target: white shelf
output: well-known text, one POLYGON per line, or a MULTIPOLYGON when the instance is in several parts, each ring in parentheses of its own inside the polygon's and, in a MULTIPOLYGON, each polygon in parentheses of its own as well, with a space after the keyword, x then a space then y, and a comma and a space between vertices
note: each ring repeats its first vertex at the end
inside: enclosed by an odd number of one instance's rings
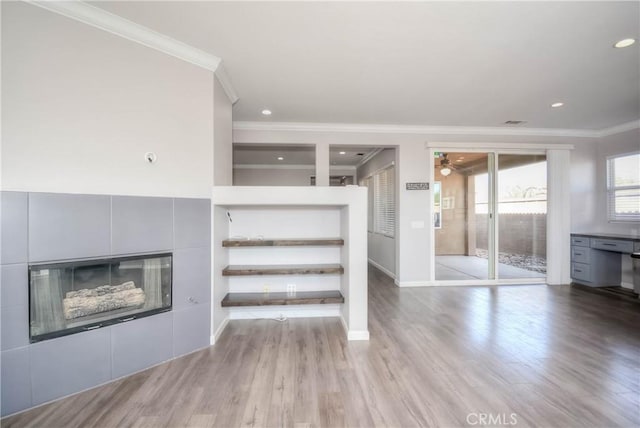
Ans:
MULTIPOLYGON (((305 315, 305 311, 295 308, 308 302, 313 308, 314 315, 335 316, 338 310, 349 338, 362 340, 368 338, 367 321, 367 275, 366 188, 352 187, 345 188, 315 187, 214 187, 212 197, 213 229, 213 290, 212 294, 213 332, 231 318, 263 318, 271 310, 275 316, 281 314, 292 317, 305 315), (344 298, 344 304, 329 299, 320 303, 316 301, 303 302, 294 300, 278 305, 278 299, 269 304, 261 304, 259 312, 248 305, 222 305, 223 298, 229 300, 229 295, 240 301, 256 301, 248 293, 263 295, 265 289, 275 296, 283 295, 293 283, 299 296, 338 292, 344 298), (268 265, 317 266, 339 266, 343 274, 322 275, 324 271, 285 272, 281 269, 270 271, 268 265), (261 272, 253 276, 229 276, 229 269, 222 271, 229 265, 257 265, 261 272), (271 239, 254 238, 246 240, 232 238, 239 236, 255 237, 261 235, 271 239)), ((231 272, 247 271, 233 268, 231 272)))

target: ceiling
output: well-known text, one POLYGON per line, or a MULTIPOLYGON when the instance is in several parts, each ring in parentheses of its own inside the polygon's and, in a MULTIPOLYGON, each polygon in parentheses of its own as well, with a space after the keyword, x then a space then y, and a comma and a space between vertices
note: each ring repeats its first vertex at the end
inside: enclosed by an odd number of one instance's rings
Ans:
MULTIPOLYGON (((282 145, 248 144, 233 144, 233 165, 300 165, 315 166, 315 146, 311 145, 282 145), (280 157, 284 158, 282 160, 278 159, 280 157)), ((330 164, 333 166, 356 166, 361 162, 380 150, 380 147, 354 146, 330 146, 330 164)))
POLYGON ((222 58, 240 99, 234 107, 234 121, 304 122, 454 126, 501 126, 506 120, 524 120, 524 127, 543 128, 601 129, 640 119, 640 43, 624 49, 613 49, 614 42, 627 37, 640 38, 640 2, 273 2, 93 2, 97 6, 222 58), (260 113, 266 107, 274 112, 267 118, 260 113), (556 100, 566 104, 560 108, 549 107, 556 100))
POLYGON ((233 144, 233 165, 315 165, 315 147, 307 145, 305 146, 281 145, 249 144, 233 144), (284 158, 280 161, 278 157, 284 158))

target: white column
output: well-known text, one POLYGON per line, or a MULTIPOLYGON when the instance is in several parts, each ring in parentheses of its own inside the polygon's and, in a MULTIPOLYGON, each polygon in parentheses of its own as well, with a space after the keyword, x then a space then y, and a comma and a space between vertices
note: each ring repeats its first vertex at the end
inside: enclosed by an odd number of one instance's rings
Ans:
POLYGON ((570 284, 570 151, 565 149, 552 149, 547 151, 547 283, 551 285, 570 284))
POLYGON ((342 282, 341 286, 343 294, 345 294, 345 303, 342 307, 342 316, 347 325, 348 340, 369 340, 368 321, 368 290, 367 267, 367 221, 361 221, 367 217, 367 191, 364 187, 356 189, 350 189, 352 196, 348 205, 341 209, 341 232, 345 242, 342 252, 341 259, 345 271, 341 278, 342 282))
POLYGON ((396 148, 396 166, 397 190, 396 201, 397 207, 396 244, 396 277, 395 284, 399 286, 425 286, 430 282, 433 265, 432 248, 433 230, 431 206, 433 195, 433 190, 406 190, 406 182, 429 182, 433 174, 433 159, 429 157, 430 152, 421 141, 412 142, 408 141, 396 148))
POLYGON ((214 82, 214 122, 213 126, 214 130, 213 149, 213 185, 218 186, 223 186, 232 185, 233 169, 232 114, 232 104, 218 80, 214 74, 213 78, 214 82))
POLYGON ((329 186, 330 168, 330 152, 328 143, 317 143, 315 147, 316 147, 316 169, 315 173, 316 177, 316 186, 329 186))

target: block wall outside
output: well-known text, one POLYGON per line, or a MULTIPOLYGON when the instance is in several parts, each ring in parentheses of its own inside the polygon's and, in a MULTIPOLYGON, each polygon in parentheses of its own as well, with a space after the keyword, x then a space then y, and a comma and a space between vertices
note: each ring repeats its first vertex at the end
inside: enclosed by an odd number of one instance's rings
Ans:
MULTIPOLYGON (((499 252, 546 257, 546 222, 547 224, 546 214, 500 214, 499 219, 499 252)), ((487 214, 476 214, 477 242, 477 248, 487 250, 487 214)))

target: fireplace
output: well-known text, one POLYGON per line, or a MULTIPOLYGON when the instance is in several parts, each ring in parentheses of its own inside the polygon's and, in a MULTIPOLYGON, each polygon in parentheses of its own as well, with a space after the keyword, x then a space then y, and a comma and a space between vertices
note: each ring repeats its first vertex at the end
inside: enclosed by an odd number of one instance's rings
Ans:
POLYGON ((51 264, 36 264, 29 266, 29 296, 30 342, 36 342, 131 320, 171 310, 172 304, 172 253, 146 255, 75 261, 51 264))

